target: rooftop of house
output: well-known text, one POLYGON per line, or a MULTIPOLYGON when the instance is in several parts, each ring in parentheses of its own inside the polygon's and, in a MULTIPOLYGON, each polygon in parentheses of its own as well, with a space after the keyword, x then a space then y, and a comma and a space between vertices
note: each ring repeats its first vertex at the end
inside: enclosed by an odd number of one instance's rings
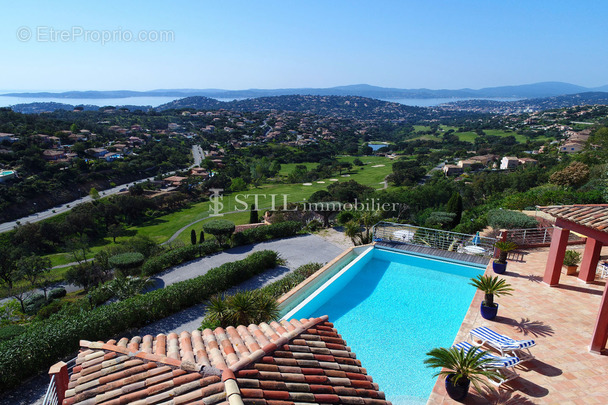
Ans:
POLYGON ((333 326, 325 316, 296 321, 224 328, 175 334, 126 338, 104 342, 80 341, 81 350, 72 373, 63 404, 153 404, 160 403, 183 404, 305 404, 309 403, 390 404, 333 326))
POLYGON ((540 210, 553 216, 559 218, 585 226, 599 230, 599 231, 608 232, 608 204, 604 204, 588 205, 571 205, 553 206, 539 207, 540 210))

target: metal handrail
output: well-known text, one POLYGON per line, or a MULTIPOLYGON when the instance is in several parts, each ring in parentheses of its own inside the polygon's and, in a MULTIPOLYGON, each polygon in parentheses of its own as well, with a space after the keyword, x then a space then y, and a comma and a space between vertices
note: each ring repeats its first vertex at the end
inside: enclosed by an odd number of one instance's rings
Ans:
POLYGON ((494 255, 494 243, 498 240, 494 238, 454 232, 437 229, 420 227, 408 224, 401 224, 389 222, 379 222, 372 228, 375 241, 393 242, 462 253, 489 257, 494 255))
MULTIPOLYGON (((520 247, 533 246, 549 246, 552 240, 553 227, 547 227, 543 228, 535 228, 513 229, 506 230, 507 233, 506 240, 513 241, 520 247)), ((582 241, 582 238, 578 235, 571 232, 569 235, 569 242, 575 242, 582 241)))
POLYGON ((42 404, 45 405, 59 405, 58 400, 55 381, 55 375, 52 375, 44 398, 42 404))
MULTIPOLYGON (((52 375, 46 392, 41 405, 60 405, 57 390, 55 379, 56 379, 55 375, 52 375)), ((68 371, 68 375, 70 375, 74 368, 76 364, 76 356, 66 363, 68 371)))

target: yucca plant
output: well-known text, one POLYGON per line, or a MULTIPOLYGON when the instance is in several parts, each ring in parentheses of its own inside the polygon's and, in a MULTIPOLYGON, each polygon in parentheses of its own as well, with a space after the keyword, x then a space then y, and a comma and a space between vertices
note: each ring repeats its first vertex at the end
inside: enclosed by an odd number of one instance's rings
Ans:
POLYGON ((482 275, 478 275, 477 278, 472 278, 469 284, 477 288, 485 293, 485 298, 483 305, 490 307, 496 307, 494 300, 494 295, 498 297, 504 295, 511 295, 511 291, 513 291, 510 284, 507 283, 505 279, 501 279, 497 276, 482 275))
POLYGON ((500 375, 496 370, 485 367, 493 359, 483 357, 488 352, 480 350, 466 350, 453 348, 437 348, 433 349, 426 354, 429 357, 423 361, 428 367, 441 368, 433 377, 442 376, 446 377, 446 389, 452 398, 459 400, 464 398, 468 389, 469 383, 472 382, 477 391, 480 391, 480 384, 488 385, 488 381, 482 377, 490 379, 499 379, 500 375), (450 390, 450 386, 456 388, 460 387, 460 396, 456 397, 454 390, 450 390))
POLYGON ((509 252, 517 248, 518 246, 517 244, 511 241, 499 241, 494 244, 495 248, 499 249, 500 253, 499 254, 499 258, 494 261, 498 263, 504 264, 507 262, 507 258, 508 252, 509 252))

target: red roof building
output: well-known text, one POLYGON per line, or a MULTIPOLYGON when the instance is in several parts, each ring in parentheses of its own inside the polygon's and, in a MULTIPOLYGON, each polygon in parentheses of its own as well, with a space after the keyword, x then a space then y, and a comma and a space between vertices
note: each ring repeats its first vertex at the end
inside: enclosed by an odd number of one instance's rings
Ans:
POLYGON ((232 405, 249 404, 287 405, 292 404, 326 404, 330 403, 384 405, 390 404, 333 326, 325 316, 320 318, 264 323, 257 325, 221 328, 165 335, 124 338, 118 341, 98 342, 80 341, 81 350, 71 375, 67 381, 67 368, 58 362, 51 370, 57 378, 63 371, 65 383, 58 377, 58 386, 63 405, 124 404, 228 404, 232 405))

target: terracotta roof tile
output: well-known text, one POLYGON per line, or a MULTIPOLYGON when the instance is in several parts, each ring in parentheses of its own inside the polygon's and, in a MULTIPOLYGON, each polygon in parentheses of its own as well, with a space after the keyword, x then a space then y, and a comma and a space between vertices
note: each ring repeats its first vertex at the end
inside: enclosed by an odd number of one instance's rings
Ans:
POLYGON ((608 232, 608 204, 598 204, 596 205, 573 205, 555 206, 539 207, 540 210, 553 216, 601 231, 608 232))
POLYGON ((124 404, 146 405, 151 404, 262 404, 266 405, 343 403, 348 404, 390 404, 343 340, 326 317, 225 328, 164 335, 127 338, 105 342, 81 341, 81 348, 66 393, 63 405, 124 404))

